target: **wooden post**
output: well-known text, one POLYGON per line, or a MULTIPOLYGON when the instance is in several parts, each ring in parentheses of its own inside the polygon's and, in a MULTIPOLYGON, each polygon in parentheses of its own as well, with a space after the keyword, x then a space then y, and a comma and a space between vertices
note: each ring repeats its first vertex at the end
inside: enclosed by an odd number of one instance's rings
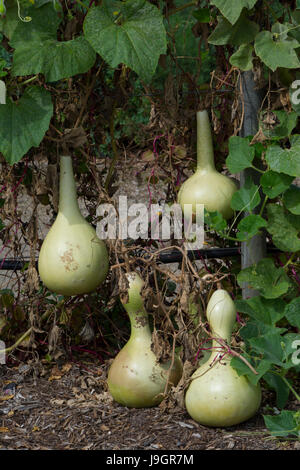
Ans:
MULTIPOLYGON (((258 130, 258 115, 261 104, 261 93, 255 89, 255 85, 252 70, 242 73, 241 79, 242 83, 243 96, 241 98, 244 104, 244 118, 242 128, 240 132, 240 136, 243 137, 256 134, 258 130)), ((255 236, 248 242, 242 242, 241 251, 241 265, 242 269, 246 268, 258 262, 266 256, 266 238, 264 234, 255 236)), ((260 174, 252 169, 244 169, 240 175, 240 183, 242 188, 248 175, 251 176, 255 184, 259 184, 260 174)), ((257 295, 260 293, 243 285, 242 290, 243 298, 246 299, 257 295)), ((260 207, 253 211, 259 213, 260 207)), ((245 211, 245 216, 248 215, 245 211)))

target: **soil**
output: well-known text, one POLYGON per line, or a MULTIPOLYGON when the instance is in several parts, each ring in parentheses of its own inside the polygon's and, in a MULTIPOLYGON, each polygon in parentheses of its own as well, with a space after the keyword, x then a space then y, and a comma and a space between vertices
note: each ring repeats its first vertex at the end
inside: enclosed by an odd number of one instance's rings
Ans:
MULTIPOLYGON (((266 403, 270 404, 270 396, 264 395, 262 409, 255 417, 243 424, 225 429, 204 427, 192 420, 185 410, 176 407, 172 410, 159 407, 144 409, 130 409, 119 405, 113 401, 106 387, 106 376, 107 364, 100 366, 96 363, 81 364, 68 362, 57 365, 48 365, 40 362, 36 365, 22 364, 16 367, 0 366, 0 450, 149 450, 153 451, 166 450, 186 451, 184 450, 300 450, 300 440, 290 439, 278 439, 270 436, 265 427, 262 414, 266 409, 266 403)), ((292 403, 290 407, 294 408, 298 405, 292 403)))

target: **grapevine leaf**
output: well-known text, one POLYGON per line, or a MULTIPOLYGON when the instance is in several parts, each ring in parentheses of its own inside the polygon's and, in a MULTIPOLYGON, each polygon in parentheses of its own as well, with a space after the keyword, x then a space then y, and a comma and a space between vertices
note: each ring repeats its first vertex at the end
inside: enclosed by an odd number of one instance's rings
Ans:
POLYGON ((259 30, 259 26, 255 22, 251 21, 243 16, 233 25, 223 17, 219 16, 218 19, 218 23, 215 29, 209 37, 208 42, 215 45, 223 45, 228 44, 238 46, 248 44, 253 41, 259 30))
POLYGON ((250 214, 242 219, 239 223, 237 227, 239 231, 236 236, 239 241, 246 241, 250 239, 259 232, 260 229, 267 226, 267 221, 260 216, 254 214, 250 214))
POLYGON ((253 57, 253 46, 252 46, 248 44, 242 44, 237 51, 233 54, 231 56, 229 61, 231 65, 237 67, 243 71, 247 71, 252 69, 253 65, 252 63, 253 57))
POLYGON ((255 155, 255 150, 254 146, 250 146, 248 140, 238 136, 232 136, 229 140, 229 154, 226 160, 226 164, 228 168, 231 173, 238 173, 246 168, 251 167, 251 165, 255 155))
POLYGON ((300 248, 300 241, 299 237, 300 225, 300 216, 293 215, 285 212, 284 208, 276 204, 269 204, 267 208, 268 219, 268 223, 267 230, 272 236, 273 243, 281 250, 291 252, 297 252, 300 248))
POLYGON ((299 437, 299 421, 297 424, 296 415, 296 411, 282 410, 280 414, 273 416, 267 415, 263 415, 264 421, 266 426, 270 432, 272 436, 283 437, 287 437, 291 435, 294 436, 299 437))
POLYGON ((248 177, 245 182, 244 186, 233 194, 231 204, 232 209, 240 211, 247 211, 249 212, 259 205, 261 199, 259 193, 259 187, 255 185, 250 177, 248 177))
POLYGON ((273 145, 268 148, 265 156, 266 160, 269 165, 271 170, 279 173, 283 173, 295 177, 300 177, 300 145, 293 146, 289 149, 283 149, 277 145, 273 145))
POLYGON ((288 41, 281 39, 279 35, 275 38, 275 34, 269 31, 262 31, 256 36, 254 45, 257 56, 274 72, 278 67, 287 68, 300 68, 300 63, 298 57, 294 49, 300 46, 297 40, 288 41))
POLYGON ((252 9, 257 2, 257 0, 241 0, 237 1, 227 0, 211 0, 211 4, 215 5, 227 19, 231 24, 236 23, 243 9, 243 8, 252 9))
POLYGON ((85 37, 89 42, 96 52, 106 60, 110 66, 114 68, 123 63, 132 69, 145 81, 149 81, 155 71, 158 61, 160 55, 166 53, 166 32, 164 27, 162 14, 155 6, 144 0, 128 0, 124 2, 108 0, 103 0, 102 5, 91 8, 85 18, 84 25, 84 31, 85 37))
POLYGON ((300 189, 299 187, 295 185, 291 185, 291 187, 284 193, 283 197, 283 201, 285 205, 285 206, 291 213, 296 215, 300 215, 300 189))
POLYGON ((237 277, 238 284, 241 286, 245 283, 251 288, 259 291, 264 298, 271 299, 279 297, 287 292, 291 285, 291 283, 283 268, 276 268, 273 261, 268 258, 264 258, 260 262, 242 270, 237 277))
POLYGON ((77 74, 87 72, 94 64, 96 57, 96 53, 83 36, 67 41, 57 41, 57 30, 60 20, 52 4, 45 4, 42 8, 34 9, 30 13, 33 20, 29 23, 20 22, 13 33, 10 43, 14 50, 12 72, 14 76, 19 76, 43 73, 47 81, 51 82, 70 77, 77 74))
POLYGON ((271 199, 276 197, 288 189, 294 178, 288 175, 281 173, 277 173, 271 170, 265 172, 262 176, 260 180, 260 184, 262 185, 263 192, 271 199))
POLYGON ((9 100, 6 104, 0 105, 0 150, 3 154, 5 158, 11 165, 19 161, 22 157, 32 146, 38 147, 46 132, 49 126, 53 111, 53 107, 50 93, 44 89, 37 86, 27 88, 24 94, 16 104, 9 100))
POLYGON ((296 327, 300 329, 300 297, 296 297, 298 298, 293 299, 290 303, 286 305, 284 313, 285 316, 291 325, 296 327))

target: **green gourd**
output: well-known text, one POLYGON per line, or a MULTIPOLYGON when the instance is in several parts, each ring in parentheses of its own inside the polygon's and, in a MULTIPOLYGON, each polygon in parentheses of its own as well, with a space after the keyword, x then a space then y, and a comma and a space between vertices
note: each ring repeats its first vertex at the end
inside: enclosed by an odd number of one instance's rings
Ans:
POLYGON ((80 211, 78 204, 71 157, 63 155, 60 159, 60 183, 59 208, 57 216, 42 245, 39 256, 38 267, 41 280, 51 290, 58 294, 69 296, 87 293, 95 290, 106 277, 108 270, 108 253, 104 242, 97 237, 95 229, 85 220, 80 211))
POLYGON ((131 325, 131 334, 129 340, 120 352, 116 356, 109 370, 107 383, 110 392, 115 401, 124 406, 138 408, 156 406, 162 401, 167 381, 169 375, 168 390, 172 385, 176 385, 180 379, 182 374, 182 364, 179 358, 175 356, 173 365, 169 374, 168 371, 171 365, 171 361, 162 364, 158 363, 155 355, 151 349, 151 345, 152 337, 147 313, 144 307, 143 299, 141 293, 144 283, 137 273, 133 272, 126 275, 129 282, 128 295, 128 301, 124 302, 124 307, 129 317, 131 325))
MULTIPOLYGON (((212 352, 210 358, 194 372, 185 396, 185 403, 187 411, 193 419, 203 425, 218 427, 224 427, 238 424, 252 417, 258 410, 261 400, 261 393, 260 386, 251 384, 245 376, 239 376, 230 364, 232 356, 227 353, 223 358, 224 352, 219 343, 213 338, 212 344, 212 352)), ((221 289, 214 292, 207 306, 207 318, 214 338, 220 338, 230 344, 232 331, 236 318, 236 310, 233 301, 226 291, 221 289)))
POLYGON ((183 206, 188 204, 192 205, 192 215, 196 215, 196 204, 204 204, 205 209, 210 212, 219 211, 225 219, 228 219, 234 214, 230 206, 231 199, 237 188, 233 180, 218 172, 215 167, 211 128, 207 111, 197 111, 197 165, 196 172, 182 184, 178 194, 178 202, 181 206, 183 212, 187 215, 191 215, 188 206, 185 211, 183 206))

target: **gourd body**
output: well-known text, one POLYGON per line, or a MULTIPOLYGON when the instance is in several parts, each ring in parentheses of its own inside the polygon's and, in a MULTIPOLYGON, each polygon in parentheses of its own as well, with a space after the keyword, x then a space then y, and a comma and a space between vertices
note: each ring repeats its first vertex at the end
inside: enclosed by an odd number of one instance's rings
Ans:
POLYGON ((197 114, 197 168, 195 173, 182 184, 178 194, 178 202, 181 206, 186 215, 190 215, 188 206, 184 211, 184 205, 192 204, 192 211, 193 217, 196 213, 196 204, 203 204, 206 210, 210 212, 219 211, 226 220, 234 214, 230 206, 232 196, 237 189, 237 187, 233 180, 218 172, 215 167, 211 130, 207 111, 199 111, 197 114))
POLYGON ((60 194, 58 214, 41 247, 38 265, 39 273, 42 281, 50 290, 63 295, 76 295, 94 291, 106 277, 108 270, 108 254, 104 242, 97 237, 95 229, 86 221, 80 212, 77 200, 71 158, 63 155, 60 162, 60 194))
MULTIPOLYGON (((193 419, 203 425, 221 427, 236 425, 252 417, 258 410, 261 400, 261 393, 260 386, 251 384, 245 376, 239 376, 235 370, 230 366, 231 356, 226 355, 222 358, 224 351, 220 351, 220 346, 217 341, 213 340, 213 352, 208 361, 198 368, 191 377, 191 382, 186 393, 185 400, 186 409, 193 419)), ((222 338, 229 344, 236 313, 234 305, 228 293, 223 290, 217 290, 211 298, 207 308, 207 315, 214 337, 222 338)))
POLYGON ((171 365, 171 361, 161 364, 158 363, 155 355, 151 349, 151 332, 148 320, 148 315, 144 308, 143 301, 140 293, 143 286, 143 280, 135 273, 128 274, 129 286, 129 300, 124 306, 129 316, 131 324, 131 335, 129 341, 117 355, 114 360, 110 368, 107 381, 109 390, 113 398, 119 403, 124 406, 137 408, 154 406, 158 404, 162 401, 167 381, 168 379, 168 390, 172 385, 176 385, 180 379, 182 374, 182 365, 180 360, 176 355, 169 375, 168 371, 171 365))

